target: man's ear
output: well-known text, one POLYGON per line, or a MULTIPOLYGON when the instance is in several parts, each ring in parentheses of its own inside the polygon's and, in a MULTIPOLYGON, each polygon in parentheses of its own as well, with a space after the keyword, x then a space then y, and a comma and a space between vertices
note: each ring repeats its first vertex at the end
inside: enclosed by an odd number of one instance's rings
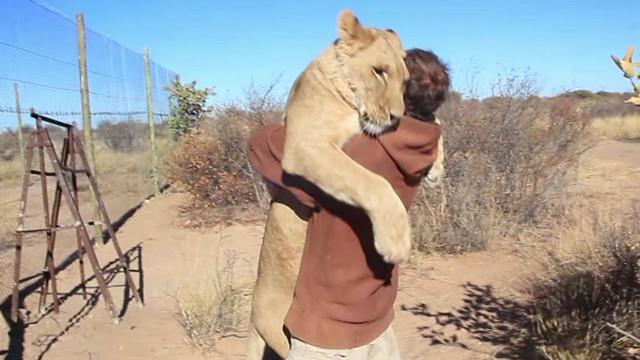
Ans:
POLYGON ((357 48, 368 45, 374 38, 372 33, 363 27, 352 11, 347 8, 340 13, 338 21, 338 31, 339 39, 345 44, 347 48, 357 48))

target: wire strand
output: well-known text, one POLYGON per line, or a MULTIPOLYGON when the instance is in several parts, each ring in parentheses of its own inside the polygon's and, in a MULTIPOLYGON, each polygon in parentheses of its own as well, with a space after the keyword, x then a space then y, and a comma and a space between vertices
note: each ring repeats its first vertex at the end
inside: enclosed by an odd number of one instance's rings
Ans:
MULTIPOLYGON (((50 56, 39 53, 28 49, 17 46, 0 40, 0 45, 28 53, 29 54, 43 58, 50 61, 53 61, 73 67, 78 70, 78 65, 67 61, 50 56)), ((96 70, 88 69, 87 71, 90 73, 112 79, 126 82, 141 85, 143 85, 143 83, 139 81, 127 80, 127 79, 111 75, 96 70)))
MULTIPOLYGON (((57 90, 75 92, 79 92, 81 89, 75 89, 63 87, 52 85, 43 84, 29 81, 12 78, 4 77, 0 76, 0 80, 10 81, 42 87, 57 90)), ((146 101, 146 98, 126 97, 121 97, 100 93, 93 91, 89 91, 89 94, 100 96, 113 99, 128 100, 146 101)))
MULTIPOLYGON (((140 111, 122 112, 91 112, 90 115, 101 116, 113 116, 136 115, 146 115, 148 111, 144 111, 140 111)), ((47 110, 43 111, 38 111, 36 112, 43 115, 60 116, 77 116, 82 115, 82 112, 76 111, 62 111, 47 110)), ((12 108, 0 108, 0 113, 19 114, 30 115, 30 111, 26 110, 22 110, 19 112, 12 108)), ((165 113, 158 113, 154 112, 153 115, 156 116, 165 117, 169 115, 165 113)))

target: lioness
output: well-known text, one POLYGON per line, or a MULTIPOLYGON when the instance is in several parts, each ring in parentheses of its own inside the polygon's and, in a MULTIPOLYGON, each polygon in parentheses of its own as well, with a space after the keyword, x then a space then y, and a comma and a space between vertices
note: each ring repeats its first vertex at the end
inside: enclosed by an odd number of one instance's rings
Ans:
MULTIPOLYGON (((279 195, 286 198, 275 198, 271 206, 265 229, 264 239, 259 262, 258 276, 254 292, 251 326, 249 340, 249 350, 248 359, 262 359, 266 341, 282 358, 286 358, 289 351, 289 343, 286 335, 282 330, 282 323, 292 298, 306 233, 307 219, 309 210, 303 206, 294 206, 296 200, 289 194, 284 192, 279 195)), ((444 174, 442 145, 442 138, 438 143, 438 157, 424 181, 430 186, 435 186, 439 184, 444 174)))
POLYGON ((410 75, 403 60, 405 52, 399 36, 391 30, 384 30, 371 27, 364 28, 350 10, 343 10, 338 19, 338 40, 325 49, 303 72, 296 80, 290 93, 283 116, 288 135, 285 144, 282 166, 287 173, 303 177, 336 199, 364 210, 372 222, 375 248, 386 262, 396 264, 409 258, 411 249, 409 220, 405 209, 389 183, 382 177, 367 170, 344 153, 341 148, 350 137, 363 131, 373 135, 379 134, 393 126, 404 113, 405 108, 403 98, 404 84, 410 75))
MULTIPOLYGON (((367 170, 342 152, 341 147, 351 136, 363 131, 375 135, 391 127, 404 112, 403 89, 409 75, 403 60, 405 52, 399 37, 395 32, 371 27, 365 29, 350 10, 343 10, 338 19, 338 39, 313 60, 294 83, 287 102, 283 119, 288 132, 282 164, 285 171, 305 178, 337 199, 364 209, 372 221, 375 238, 375 248, 389 263, 398 263, 407 259, 411 249, 409 220, 403 204, 385 179, 367 170)), ((258 329, 282 328, 282 321, 293 293, 305 238, 308 210, 301 206, 297 211, 284 204, 278 199, 273 200, 265 226, 265 230, 253 300, 248 359, 262 359, 266 341, 279 356, 285 359, 290 348, 285 332, 259 334, 258 329)))

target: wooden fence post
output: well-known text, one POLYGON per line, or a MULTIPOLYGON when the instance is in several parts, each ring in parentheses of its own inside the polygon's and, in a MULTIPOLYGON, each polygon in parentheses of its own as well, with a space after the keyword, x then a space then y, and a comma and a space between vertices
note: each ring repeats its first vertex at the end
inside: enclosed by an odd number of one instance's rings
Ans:
POLYGON ((23 130, 20 101, 19 90, 18 82, 14 82, 13 87, 14 85, 15 103, 15 107, 17 116, 18 130, 17 128, 21 159, 23 166, 25 162, 25 149, 23 135, 23 130))
MULTIPOLYGON (((86 36, 84 18, 83 13, 77 13, 76 18, 77 22, 78 42, 78 55, 80 79, 82 106, 83 125, 85 145, 88 152, 89 161, 96 183, 98 180, 98 176, 96 164, 92 132, 88 77, 86 50, 86 36)), ((99 206, 96 198, 92 194, 91 199, 94 221, 100 221, 101 217, 99 206)), ((102 235, 102 228, 99 223, 94 226, 94 237, 97 244, 101 244, 105 241, 102 235)))
POLYGON ((158 157, 155 139, 155 126, 153 108, 152 81, 150 66, 149 52, 148 48, 144 48, 145 79, 146 87, 147 112, 150 142, 153 160, 152 168, 154 180, 154 195, 159 195, 161 191, 160 184, 160 180, 158 170, 158 157))

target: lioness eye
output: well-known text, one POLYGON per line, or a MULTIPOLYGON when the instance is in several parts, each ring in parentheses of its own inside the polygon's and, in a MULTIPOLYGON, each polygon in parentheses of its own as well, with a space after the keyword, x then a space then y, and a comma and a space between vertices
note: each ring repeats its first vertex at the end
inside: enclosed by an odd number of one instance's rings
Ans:
POLYGON ((373 67, 373 69, 376 75, 382 77, 386 76, 385 75, 385 70, 379 67, 373 67))

